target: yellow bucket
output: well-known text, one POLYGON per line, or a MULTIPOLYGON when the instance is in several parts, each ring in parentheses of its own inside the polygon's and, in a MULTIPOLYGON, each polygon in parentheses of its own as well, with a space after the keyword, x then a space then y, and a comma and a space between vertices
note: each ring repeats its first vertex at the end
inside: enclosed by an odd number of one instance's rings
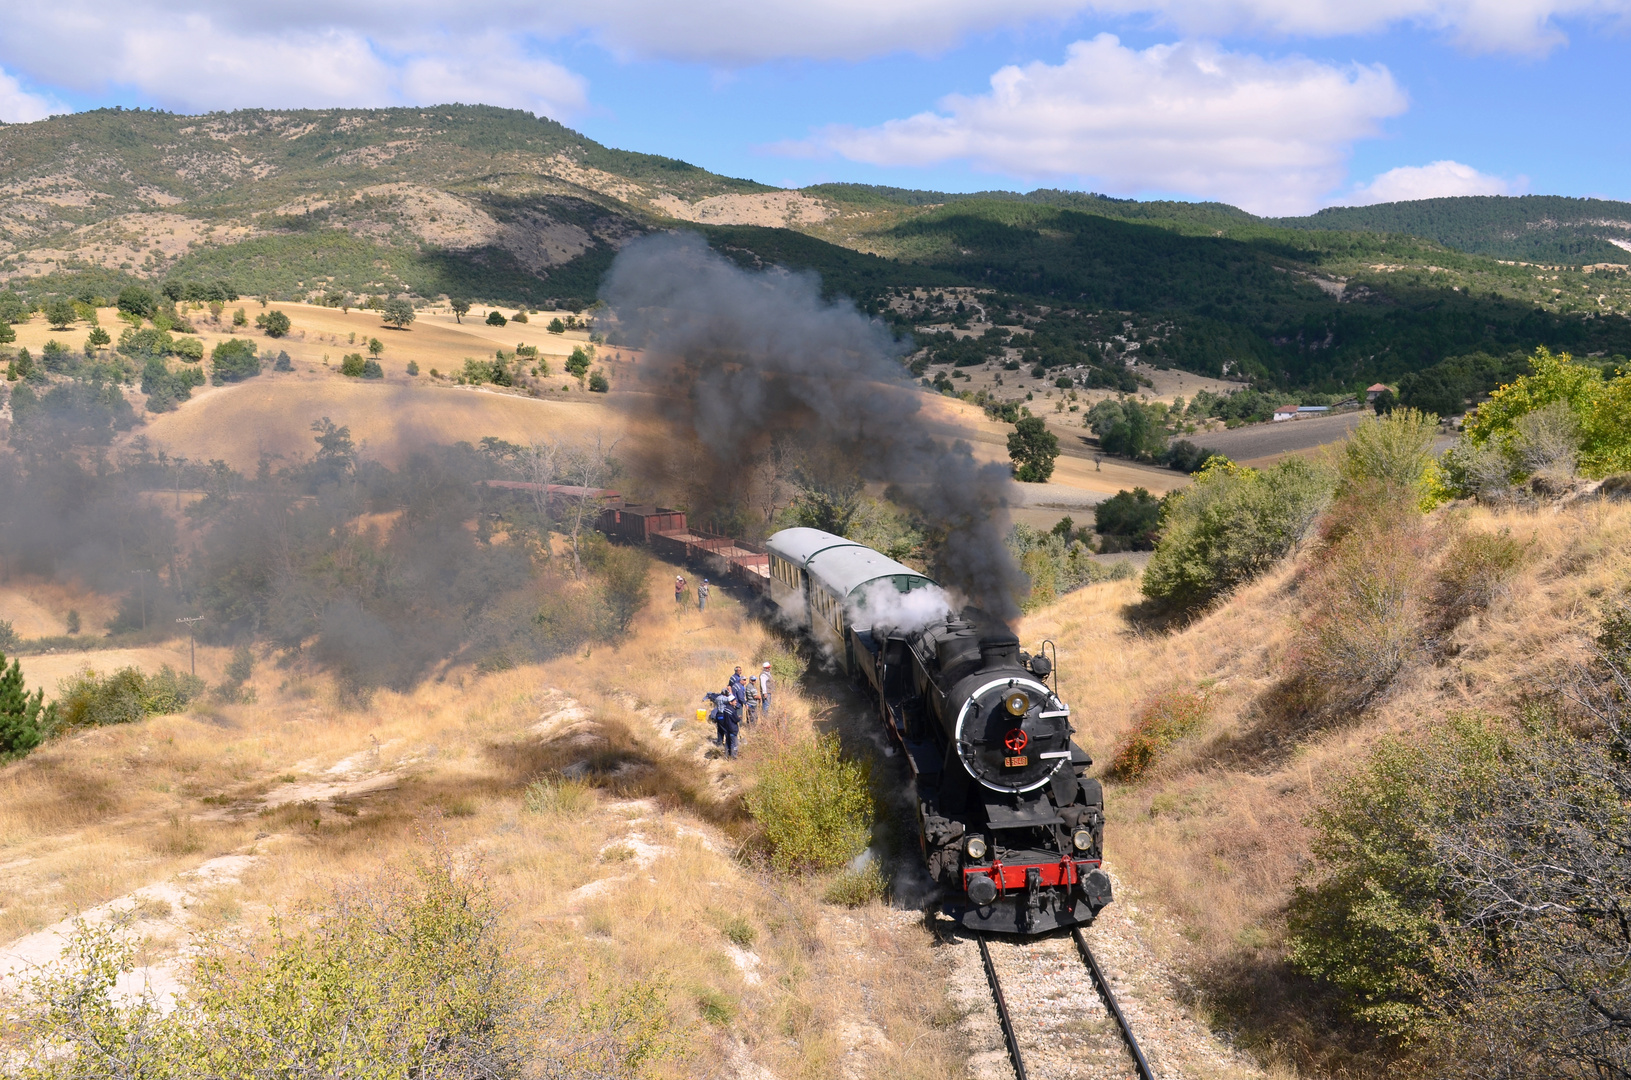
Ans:
POLYGON ((696 718, 698 722, 706 722, 707 718, 707 710, 704 708, 698 708, 696 711, 696 718))

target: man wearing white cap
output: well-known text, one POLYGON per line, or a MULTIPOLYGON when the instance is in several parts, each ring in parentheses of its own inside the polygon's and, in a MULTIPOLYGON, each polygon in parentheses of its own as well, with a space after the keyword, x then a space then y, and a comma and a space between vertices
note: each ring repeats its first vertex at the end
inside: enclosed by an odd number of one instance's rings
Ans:
POLYGON ((760 703, 760 716, 767 719, 770 709, 772 686, 771 662, 765 662, 757 678, 760 703))

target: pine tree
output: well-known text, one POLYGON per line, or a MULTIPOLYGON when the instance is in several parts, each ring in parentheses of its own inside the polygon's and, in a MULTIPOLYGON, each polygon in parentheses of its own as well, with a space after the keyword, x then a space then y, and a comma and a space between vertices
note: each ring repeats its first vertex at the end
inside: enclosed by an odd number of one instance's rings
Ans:
POLYGON ((30 695, 25 692, 20 662, 14 660, 6 669, 4 655, 0 653, 0 760, 24 755, 36 747, 43 741, 45 734, 54 723, 56 715, 56 704, 43 706, 43 688, 30 695))

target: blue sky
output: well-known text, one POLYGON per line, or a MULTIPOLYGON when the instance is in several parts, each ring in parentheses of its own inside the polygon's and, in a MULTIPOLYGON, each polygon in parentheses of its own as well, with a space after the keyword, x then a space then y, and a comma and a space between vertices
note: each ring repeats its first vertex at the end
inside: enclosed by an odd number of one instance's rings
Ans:
POLYGON ((1334 203, 1481 193, 1539 193, 1631 199, 1631 129, 1626 110, 1630 0, 1014 0, 760 0, 705 0, 685 6, 637 0, 474 1, 456 10, 424 0, 235 5, 224 0, 138 0, 117 6, 77 0, 46 7, 0 0, 0 120, 25 121, 56 111, 116 104, 194 111, 245 106, 355 106, 477 100, 548 114, 609 145, 677 156, 715 171, 784 186, 840 180, 948 190, 1053 186, 1148 198, 1222 199, 1261 213, 1301 213, 1334 203))

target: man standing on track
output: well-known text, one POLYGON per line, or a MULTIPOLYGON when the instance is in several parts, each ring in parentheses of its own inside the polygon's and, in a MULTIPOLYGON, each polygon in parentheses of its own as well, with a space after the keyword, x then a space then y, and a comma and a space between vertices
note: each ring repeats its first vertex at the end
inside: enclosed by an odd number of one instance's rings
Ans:
POLYGON ((771 663, 767 661, 763 665, 757 679, 760 703, 759 708, 761 718, 768 718, 770 711, 772 687, 772 678, 771 663))

